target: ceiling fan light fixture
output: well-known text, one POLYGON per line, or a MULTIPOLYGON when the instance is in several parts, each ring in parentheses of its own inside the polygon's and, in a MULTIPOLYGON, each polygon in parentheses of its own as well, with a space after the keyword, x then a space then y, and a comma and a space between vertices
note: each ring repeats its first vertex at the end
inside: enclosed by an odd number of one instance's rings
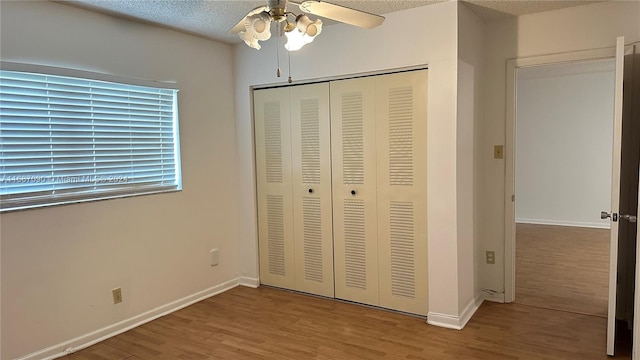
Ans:
POLYGON ((285 32, 289 32, 295 29, 295 24, 287 22, 286 23, 284 27, 284 30, 285 32))
POLYGON ((315 37, 321 33, 322 29, 322 21, 319 19, 315 21, 310 20, 306 15, 299 15, 296 19, 296 26, 292 30, 284 32, 288 40, 284 47, 289 51, 294 51, 298 50, 315 39, 315 37))
POLYGON ((246 17, 245 24, 246 33, 250 35, 255 39, 263 41, 267 40, 271 37, 271 33, 270 29, 271 25, 271 17, 267 13, 263 12, 262 13, 251 15, 246 17))
POLYGON ((245 31, 241 31, 243 32, 238 33, 240 37, 248 46, 257 50, 259 50, 261 47, 257 39, 247 32, 245 31))
POLYGON ((285 32, 287 39, 287 43, 284 45, 287 51, 296 51, 303 47, 307 43, 304 38, 304 34, 295 28, 289 32, 285 32))
POLYGON ((311 42, 315 37, 321 33, 322 29, 322 21, 319 19, 312 21, 308 16, 304 15, 299 15, 296 19, 296 28, 306 36, 311 38, 309 42, 311 42))
POLYGON ((268 40, 271 36, 271 25, 274 21, 278 25, 277 30, 278 37, 282 36, 283 29, 287 39, 286 50, 294 51, 311 42, 321 33, 323 24, 320 19, 313 21, 305 14, 296 15, 295 13, 287 10, 287 3, 295 5, 304 13, 315 15, 362 28, 373 28, 383 23, 385 17, 318 0, 266 0, 266 5, 255 7, 233 27, 228 32, 232 34, 239 34, 243 41, 249 46, 256 49, 260 49, 259 41, 268 40), (288 20, 289 16, 295 17, 295 22, 291 23, 288 20))

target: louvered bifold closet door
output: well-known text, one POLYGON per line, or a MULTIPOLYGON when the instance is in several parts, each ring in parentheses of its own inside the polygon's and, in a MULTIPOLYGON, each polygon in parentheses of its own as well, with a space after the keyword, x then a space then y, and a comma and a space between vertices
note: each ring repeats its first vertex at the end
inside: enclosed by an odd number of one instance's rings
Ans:
POLYGON ((332 216, 330 127, 329 100, 329 83, 294 86, 290 91, 293 186, 295 262, 295 289, 301 291, 334 298, 333 265, 332 216))
POLYGON ((260 271, 260 283, 291 289, 295 287, 294 264, 293 213, 291 163, 291 144, 289 88, 267 89, 254 91, 254 105, 258 212, 260 271))
POLYGON ((428 307, 427 242, 427 170, 426 166, 427 104, 427 70, 422 70, 376 77, 376 120, 378 175, 377 181, 379 285, 380 306, 416 314, 426 315, 428 307))
POLYGON ((375 103, 375 78, 364 78, 336 81, 330 83, 331 105, 331 127, 334 227, 335 297, 378 306, 377 230, 376 217, 376 170, 375 103))

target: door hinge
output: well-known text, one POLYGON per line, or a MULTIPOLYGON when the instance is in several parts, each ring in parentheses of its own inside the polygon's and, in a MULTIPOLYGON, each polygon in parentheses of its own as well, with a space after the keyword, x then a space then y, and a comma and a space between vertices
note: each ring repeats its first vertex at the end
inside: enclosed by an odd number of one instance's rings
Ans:
POLYGON ((515 194, 512 194, 511 199, 512 202, 515 202, 515 194))

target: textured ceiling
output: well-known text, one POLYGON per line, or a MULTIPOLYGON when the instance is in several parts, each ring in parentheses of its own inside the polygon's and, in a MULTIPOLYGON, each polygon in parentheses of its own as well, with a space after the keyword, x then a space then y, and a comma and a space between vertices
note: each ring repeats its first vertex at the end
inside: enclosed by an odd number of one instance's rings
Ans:
MULTIPOLYGON (((266 4, 266 0, 259 1, 245 0, 226 1, 218 0, 52 0, 57 2, 117 16, 154 24, 228 43, 241 43, 237 35, 231 35, 226 32, 231 28, 253 8, 266 4)), ((548 0, 468 0, 469 6, 476 14, 486 20, 493 20, 510 16, 516 16, 586 4, 598 1, 548 0)), ((387 14, 396 11, 438 3, 443 0, 406 0, 402 1, 394 0, 330 0, 329 2, 376 14, 387 14)), ((296 6, 289 4, 289 9, 298 10, 296 6)), ((333 23, 327 20, 326 25, 333 23)))

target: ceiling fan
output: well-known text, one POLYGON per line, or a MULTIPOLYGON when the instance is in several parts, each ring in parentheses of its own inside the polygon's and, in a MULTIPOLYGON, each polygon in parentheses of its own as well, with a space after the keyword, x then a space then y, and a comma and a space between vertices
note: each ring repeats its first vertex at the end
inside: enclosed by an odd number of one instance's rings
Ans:
POLYGON ((322 21, 318 19, 313 21, 304 14, 296 14, 288 10, 288 5, 295 5, 301 12, 322 17, 362 28, 373 28, 383 23, 384 17, 377 15, 322 1, 310 0, 300 2, 283 0, 268 0, 267 5, 258 7, 252 10, 231 29, 228 33, 237 34, 249 46, 256 49, 260 49, 259 41, 268 40, 271 36, 271 24, 274 23, 278 26, 277 30, 280 35, 283 31, 287 38, 286 49, 290 51, 294 51, 311 42, 322 30, 322 21))

